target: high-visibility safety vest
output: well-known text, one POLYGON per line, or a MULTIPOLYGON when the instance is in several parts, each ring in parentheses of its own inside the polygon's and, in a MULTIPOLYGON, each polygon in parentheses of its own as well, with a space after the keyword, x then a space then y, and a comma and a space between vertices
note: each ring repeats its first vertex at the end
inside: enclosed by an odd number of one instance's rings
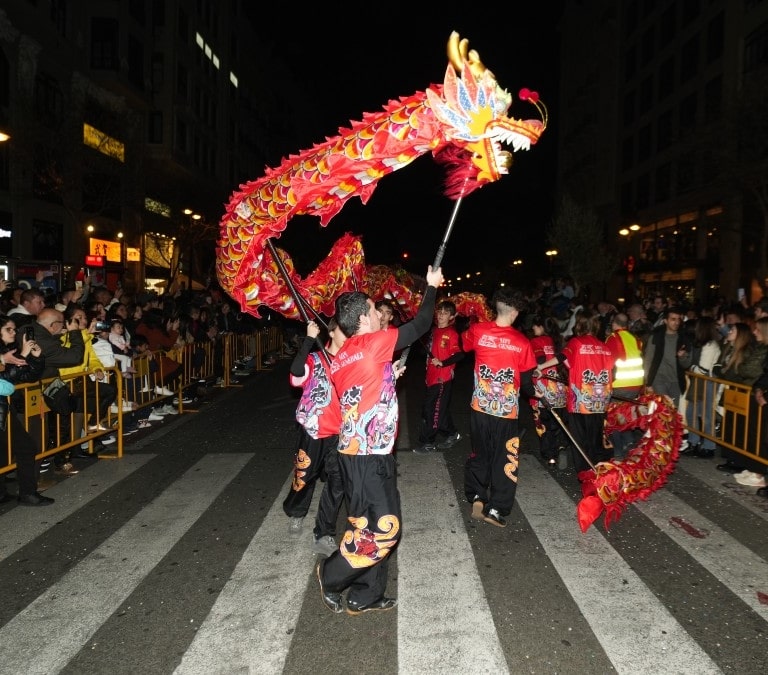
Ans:
POLYGON ((613 384, 613 388, 640 387, 644 384, 644 374, 642 353, 636 337, 627 330, 619 330, 614 334, 620 339, 624 349, 624 357, 616 359, 615 366, 615 372, 613 384))

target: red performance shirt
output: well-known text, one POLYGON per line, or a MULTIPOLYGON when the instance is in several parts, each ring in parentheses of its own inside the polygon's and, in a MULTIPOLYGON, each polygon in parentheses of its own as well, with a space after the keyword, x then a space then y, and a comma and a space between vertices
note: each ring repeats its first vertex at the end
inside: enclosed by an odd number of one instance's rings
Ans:
MULTIPOLYGON (((566 408, 567 386, 561 378, 556 366, 552 366, 542 371, 542 377, 533 379, 533 386, 543 393, 546 400, 546 405, 537 398, 530 399, 533 408, 543 407, 566 408)), ((530 341, 537 363, 543 363, 555 356, 555 349, 553 339, 548 335, 533 336, 530 341)))
POLYGON ((517 419, 519 415, 519 395, 521 384, 521 373, 536 368, 536 362, 529 340, 519 331, 511 327, 500 327, 494 322, 480 322, 474 324, 462 334, 462 344, 465 351, 475 351, 474 380, 471 408, 483 413, 498 417, 517 419))
POLYGON ((392 359, 399 332, 395 329, 354 336, 350 337, 335 357, 331 366, 331 381, 339 398, 342 421, 339 436, 339 452, 352 455, 391 454, 398 429, 398 403, 392 359))
POLYGON ((568 411, 582 414, 605 413, 611 396, 612 386, 611 376, 614 358, 607 345, 592 335, 572 336, 563 350, 569 371, 568 411))
MULTIPOLYGON (((290 381, 293 386, 302 386, 302 394, 296 410, 296 419, 313 439, 324 438, 338 434, 341 420, 339 402, 335 390, 331 384, 328 370, 329 366, 325 356, 318 352, 313 352, 308 355, 305 366, 307 373, 304 377, 300 378, 290 375, 290 381)), ((328 358, 333 359, 327 352, 328 358)))
POLYGON ((432 356, 442 362, 461 351, 460 336, 453 325, 442 328, 437 327, 433 328, 426 370, 426 386, 444 383, 454 378, 455 364, 444 366, 434 366, 431 362, 432 356))

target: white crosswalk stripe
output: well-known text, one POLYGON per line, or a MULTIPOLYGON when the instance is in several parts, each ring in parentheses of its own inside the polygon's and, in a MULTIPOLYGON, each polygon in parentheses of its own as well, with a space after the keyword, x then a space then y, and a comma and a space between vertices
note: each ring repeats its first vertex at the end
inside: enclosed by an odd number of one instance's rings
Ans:
MULTIPOLYGON (((336 672, 431 673, 451 674, 541 672, 525 665, 525 656, 509 645, 508 620, 489 599, 501 576, 519 582, 527 571, 515 568, 520 553, 510 546, 509 558, 492 570, 478 564, 477 536, 490 535, 496 541, 512 540, 512 525, 503 530, 468 520, 469 509, 461 492, 461 470, 442 453, 424 456, 402 451, 397 456, 405 532, 390 572, 390 591, 399 598, 398 608, 380 620, 391 622, 394 652, 386 663, 340 666, 336 672)), ((97 648, 91 637, 120 610, 166 555, 220 497, 230 494, 255 454, 209 454, 193 462, 147 504, 0 627, 0 674, 74 672, 70 664, 80 652, 97 648)), ((582 534, 576 522, 574 498, 533 455, 523 454, 515 510, 564 589, 563 601, 573 602, 603 654, 598 655, 617 673, 716 673, 728 671, 670 605, 685 603, 688 595, 663 597, 649 586, 647 575, 624 557, 613 532, 627 526, 627 515, 606 534, 596 526, 582 534)), ((229 571, 189 638, 180 638, 181 648, 167 671, 181 675, 246 673, 259 674, 307 672, 290 659, 295 649, 307 654, 322 647, 326 636, 311 628, 319 622, 357 653, 378 618, 373 614, 355 618, 330 614, 321 604, 313 570, 317 560, 310 547, 319 486, 301 538, 289 538, 282 503, 290 482, 289 475, 264 508, 265 515, 229 571)), ((768 564, 759 547, 751 548, 719 521, 705 517, 674 490, 666 486, 646 501, 631 505, 636 527, 647 528, 667 549, 666 554, 683 556, 711 577, 764 635, 768 632, 768 605, 765 601, 768 564)), ((44 509, 15 509, 0 516, 0 564, 12 564, 15 555, 85 505, 96 503, 156 457, 136 454, 117 462, 99 462, 51 490, 67 497, 44 509)), ((705 474, 696 463, 680 467, 680 480, 726 503, 741 496, 723 487, 723 476, 705 474)), ((765 511, 744 499, 737 504, 766 525, 765 511)), ((540 602, 548 588, 526 587, 524 600, 540 602)), ((763 670, 754 660, 740 668, 744 674, 763 670)), ((536 626, 524 626, 526 633, 535 634, 536 626)), ((190 620, 179 616, 180 627, 190 620)))

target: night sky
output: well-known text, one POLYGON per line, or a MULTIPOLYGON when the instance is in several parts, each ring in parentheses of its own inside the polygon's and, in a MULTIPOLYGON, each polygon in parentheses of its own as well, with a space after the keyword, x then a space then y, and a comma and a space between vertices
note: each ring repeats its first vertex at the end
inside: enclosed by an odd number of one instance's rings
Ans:
MULTIPOLYGON (((534 110, 518 101, 517 93, 522 86, 537 91, 549 110, 550 124, 538 144, 529 151, 516 152, 510 174, 463 199, 443 259, 444 272, 451 275, 490 265, 506 265, 516 258, 541 256, 546 246, 544 231, 552 217, 555 189, 558 65, 558 24, 561 2, 524 6, 514 3, 467 13, 468 5, 453 18, 444 10, 424 19, 409 15, 414 5, 383 6, 374 16, 333 16, 316 7, 290 23, 259 14, 261 25, 270 25, 269 37, 274 43, 275 54, 286 62, 300 86, 302 111, 306 111, 295 147, 285 148, 285 154, 297 152, 336 134, 339 127, 381 108, 390 99, 413 94, 443 80, 447 64, 446 45, 451 31, 456 29, 513 97, 512 116, 537 117, 534 110)), ((305 217, 292 219, 278 244, 293 255, 300 273, 305 274, 328 252, 333 242, 345 231, 361 234, 368 264, 403 264, 403 251, 410 254, 403 266, 420 275, 433 260, 446 231, 455 203, 442 195, 444 173, 429 154, 381 180, 366 206, 352 197, 327 228, 320 227, 318 218, 305 217)), ((359 12, 353 4, 338 5, 346 12, 359 12)))

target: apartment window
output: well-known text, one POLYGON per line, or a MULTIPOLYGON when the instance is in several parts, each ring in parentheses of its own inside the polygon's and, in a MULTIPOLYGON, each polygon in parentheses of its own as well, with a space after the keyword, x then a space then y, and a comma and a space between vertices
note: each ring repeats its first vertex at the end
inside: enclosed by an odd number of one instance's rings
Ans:
POLYGON ((660 151, 665 149, 670 146, 673 139, 673 115, 671 109, 662 113, 657 120, 657 150, 660 151))
POLYGON ((636 108, 636 92, 633 90, 626 93, 624 97, 623 108, 623 121, 625 125, 630 125, 634 121, 636 114, 635 110, 636 108))
POLYGON ((625 52, 624 67, 624 71, 625 79, 630 80, 637 74, 637 50, 635 45, 631 45, 625 52))
POLYGON ((63 257, 63 227, 61 223, 56 223, 37 219, 33 219, 32 224, 32 257, 41 260, 61 260, 63 257))
POLYGON ((650 176, 647 172, 638 177, 637 182, 636 205, 637 209, 647 208, 649 206, 650 198, 650 176))
POLYGON ((0 106, 8 106, 10 101, 10 72, 9 63, 4 52, 0 48, 0 106))
POLYGON ((631 136, 626 138, 622 144, 622 170, 629 170, 634 164, 634 138, 631 136))
POLYGON ((162 90, 164 83, 164 54, 160 52, 155 52, 152 56, 152 69, 151 74, 152 88, 152 92, 157 94, 162 90))
POLYGON ((654 103, 653 78, 652 74, 644 78, 640 85, 639 96, 639 106, 641 115, 651 109, 654 103))
POLYGON ((140 91, 144 91, 144 52, 142 42, 131 34, 128 39, 128 79, 140 91))
POLYGON ((680 137, 690 133, 695 129, 697 120, 697 100, 696 93, 692 93, 681 102, 679 112, 679 123, 680 137))
POLYGON ((177 88, 177 94, 179 98, 186 102, 188 97, 188 81, 187 70, 183 64, 177 62, 177 88))
POLYGON ((626 6, 625 16, 624 31, 625 38, 632 35, 637 27, 639 19, 638 12, 638 2, 634 0, 626 6))
POLYGON ((706 54, 706 61, 708 64, 713 62, 722 57, 724 46, 724 14, 721 10, 709 23, 707 29, 706 54))
POLYGON ((705 85, 704 96, 704 114, 706 123, 718 120, 720 117, 722 106, 722 76, 719 75, 712 79, 705 85))
POLYGON ((624 182, 621 187, 620 197, 621 203, 621 214, 624 216, 629 216, 635 213, 635 209, 633 203, 633 194, 631 182, 624 182))
POLYGON ((699 58, 699 39, 698 35, 694 35, 682 48, 681 56, 680 83, 686 82, 697 74, 699 58))
POLYGON ((59 187, 63 172, 58 159, 51 154, 51 149, 41 144, 37 144, 33 151, 32 192, 35 198, 52 203, 62 205, 62 199, 59 187))
POLYGON ((118 23, 116 19, 101 17, 93 17, 91 23, 91 67, 100 70, 118 70, 118 23))
POLYGON ((649 124, 641 128, 638 133, 638 161, 641 162, 648 159, 651 154, 651 125, 649 124))
POLYGON ((747 36, 745 40, 744 63, 744 68, 746 74, 765 65, 768 64, 768 22, 764 22, 761 26, 747 36))
POLYGON ((681 25, 686 26, 693 21, 699 16, 701 10, 700 5, 701 4, 700 0, 683 0, 682 6, 681 25))
POLYGON ((656 168, 655 189, 655 203, 659 204, 669 200, 671 193, 671 163, 666 163, 656 168))
POLYGON ((676 14, 677 5, 673 1, 663 12, 660 19, 660 30, 659 34, 660 38, 660 47, 663 47, 672 42, 675 38, 677 27, 676 14))
POLYGON ((643 66, 648 64, 653 58, 655 51, 655 26, 651 26, 643 33, 641 44, 641 63, 643 66))
POLYGON ((163 144, 163 111, 152 111, 149 113, 148 128, 148 142, 155 144, 163 144))
POLYGON ((663 100, 673 93, 675 84, 674 73, 674 56, 670 56, 659 66, 659 78, 658 87, 659 101, 663 100))
POLYGON ((678 160, 677 177, 677 190, 678 194, 684 194, 693 189, 695 182, 695 164, 693 158, 689 155, 684 155, 678 160))
POLYGON ((44 73, 39 73, 36 79, 34 99, 36 112, 39 119, 42 123, 50 127, 55 127, 62 118, 64 109, 63 95, 57 81, 50 76, 44 73))
POLYGON ((187 126, 185 122, 177 117, 176 120, 175 149, 180 152, 185 154, 188 152, 187 135, 187 126))

